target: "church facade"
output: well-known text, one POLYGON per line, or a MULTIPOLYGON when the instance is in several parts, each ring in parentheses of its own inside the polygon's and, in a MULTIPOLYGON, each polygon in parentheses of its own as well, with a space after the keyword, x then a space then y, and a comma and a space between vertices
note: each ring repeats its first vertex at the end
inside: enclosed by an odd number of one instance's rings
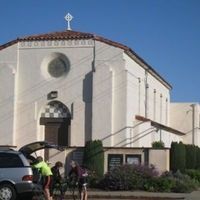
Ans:
MULTIPOLYGON (((147 63, 131 49, 124 45, 93 34, 68 30, 61 32, 56 32, 19 38, 0 46, 0 106, 1 110, 0 117, 0 130, 1 144, 17 145, 19 147, 31 142, 45 140, 67 147, 69 149, 83 148, 86 142, 92 140, 101 140, 103 144, 104 148, 109 148, 106 159, 111 155, 122 154, 122 161, 123 163, 129 154, 131 159, 138 158, 144 162, 145 158, 143 148, 150 149, 152 146, 152 142, 161 140, 165 143, 165 147, 169 148, 172 141, 181 141, 185 133, 170 127, 170 95, 171 85, 162 77, 147 63)), ((107 160, 104 167, 108 167, 107 160)))

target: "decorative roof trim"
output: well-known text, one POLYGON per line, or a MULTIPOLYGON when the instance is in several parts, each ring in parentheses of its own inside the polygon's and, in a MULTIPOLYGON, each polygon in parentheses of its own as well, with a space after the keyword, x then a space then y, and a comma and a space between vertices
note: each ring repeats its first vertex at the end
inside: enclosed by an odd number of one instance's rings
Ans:
POLYGON ((152 126, 156 127, 156 128, 160 129, 173 133, 177 135, 183 136, 187 134, 178 130, 164 125, 159 123, 152 120, 139 115, 136 115, 135 118, 136 119, 140 121, 146 122, 150 122, 152 126))
POLYGON ((95 34, 79 32, 70 30, 66 30, 68 31, 57 32, 53 32, 45 34, 40 34, 18 38, 15 40, 9 42, 0 46, 0 50, 4 49, 17 43, 23 41, 42 41, 47 40, 45 41, 52 40, 72 40, 87 39, 91 39, 105 43, 124 50, 125 53, 133 59, 141 66, 160 81, 162 81, 164 84, 168 89, 172 89, 172 86, 164 79, 163 79, 161 75, 160 75, 147 63, 137 54, 130 48, 120 43, 116 42, 113 41, 100 36, 95 35, 95 34))

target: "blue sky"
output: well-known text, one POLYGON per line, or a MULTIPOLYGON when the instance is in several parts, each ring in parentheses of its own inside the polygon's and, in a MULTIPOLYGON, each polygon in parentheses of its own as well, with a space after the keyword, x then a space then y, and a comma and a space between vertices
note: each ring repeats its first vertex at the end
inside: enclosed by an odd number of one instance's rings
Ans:
POLYGON ((88 32, 96 34, 128 46, 138 54, 172 85, 171 97, 171 101, 180 102, 200 102, 200 8, 200 0, 0 0, 0 45, 20 37, 34 34, 65 30, 68 27, 64 17, 69 11, 74 17, 70 27, 75 31, 88 32))

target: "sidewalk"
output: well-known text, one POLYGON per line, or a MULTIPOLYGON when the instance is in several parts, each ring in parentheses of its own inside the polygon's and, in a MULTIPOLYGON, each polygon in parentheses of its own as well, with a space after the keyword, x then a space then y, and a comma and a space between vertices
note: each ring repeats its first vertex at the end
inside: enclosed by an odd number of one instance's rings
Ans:
POLYGON ((198 191, 195 191, 191 193, 186 196, 185 200, 200 200, 200 187, 198 191))
MULTIPOLYGON (((88 199, 130 199, 141 200, 139 199, 146 200, 200 200, 200 190, 192 192, 193 193, 159 193, 140 191, 113 191, 95 190, 89 190, 88 193, 88 199)), ((67 193, 66 196, 67 198, 65 199, 69 199, 69 195, 71 194, 67 193)))
MULTIPOLYGON (((139 199, 164 200, 168 200, 172 199, 176 200, 180 199, 184 200, 185 198, 185 194, 181 193, 157 193, 141 191, 88 191, 88 198, 94 199, 93 198, 111 199, 116 199, 114 198, 123 199, 139 199)), ((198 199, 199 200, 200 200, 200 198, 198 199)))

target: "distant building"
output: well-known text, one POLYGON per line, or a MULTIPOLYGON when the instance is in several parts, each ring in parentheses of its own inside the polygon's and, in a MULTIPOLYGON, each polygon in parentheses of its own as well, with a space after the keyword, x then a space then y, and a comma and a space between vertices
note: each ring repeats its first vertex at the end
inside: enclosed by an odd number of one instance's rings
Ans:
POLYGON ((188 144, 192 144, 198 146, 200 146, 200 104, 198 103, 190 102, 192 103, 171 103, 170 108, 171 106, 171 123, 170 121, 171 126, 185 133, 185 136, 181 137, 183 138, 183 143, 188 144))
MULTIPOLYGON (((185 134, 185 129, 180 129, 176 126, 171 126, 170 115, 170 95, 171 85, 129 47, 93 34, 68 30, 66 31, 30 36, 17 39, 0 46, 0 130, 1 144, 17 145, 19 147, 25 144, 39 140, 45 140, 68 147, 67 153, 74 151, 71 156, 81 160, 81 149, 88 140, 101 140, 105 148, 109 148, 105 154, 105 169, 108 169, 110 160, 117 155, 118 162, 138 162, 147 163, 152 162, 159 165, 154 156, 149 156, 154 152, 151 148, 152 142, 161 140, 165 143, 165 147, 169 148, 172 141, 182 141, 185 134)), ((165 152, 166 162, 161 168, 168 169, 168 157, 165 152)), ((47 157, 52 157, 52 153, 47 153, 47 157)))

